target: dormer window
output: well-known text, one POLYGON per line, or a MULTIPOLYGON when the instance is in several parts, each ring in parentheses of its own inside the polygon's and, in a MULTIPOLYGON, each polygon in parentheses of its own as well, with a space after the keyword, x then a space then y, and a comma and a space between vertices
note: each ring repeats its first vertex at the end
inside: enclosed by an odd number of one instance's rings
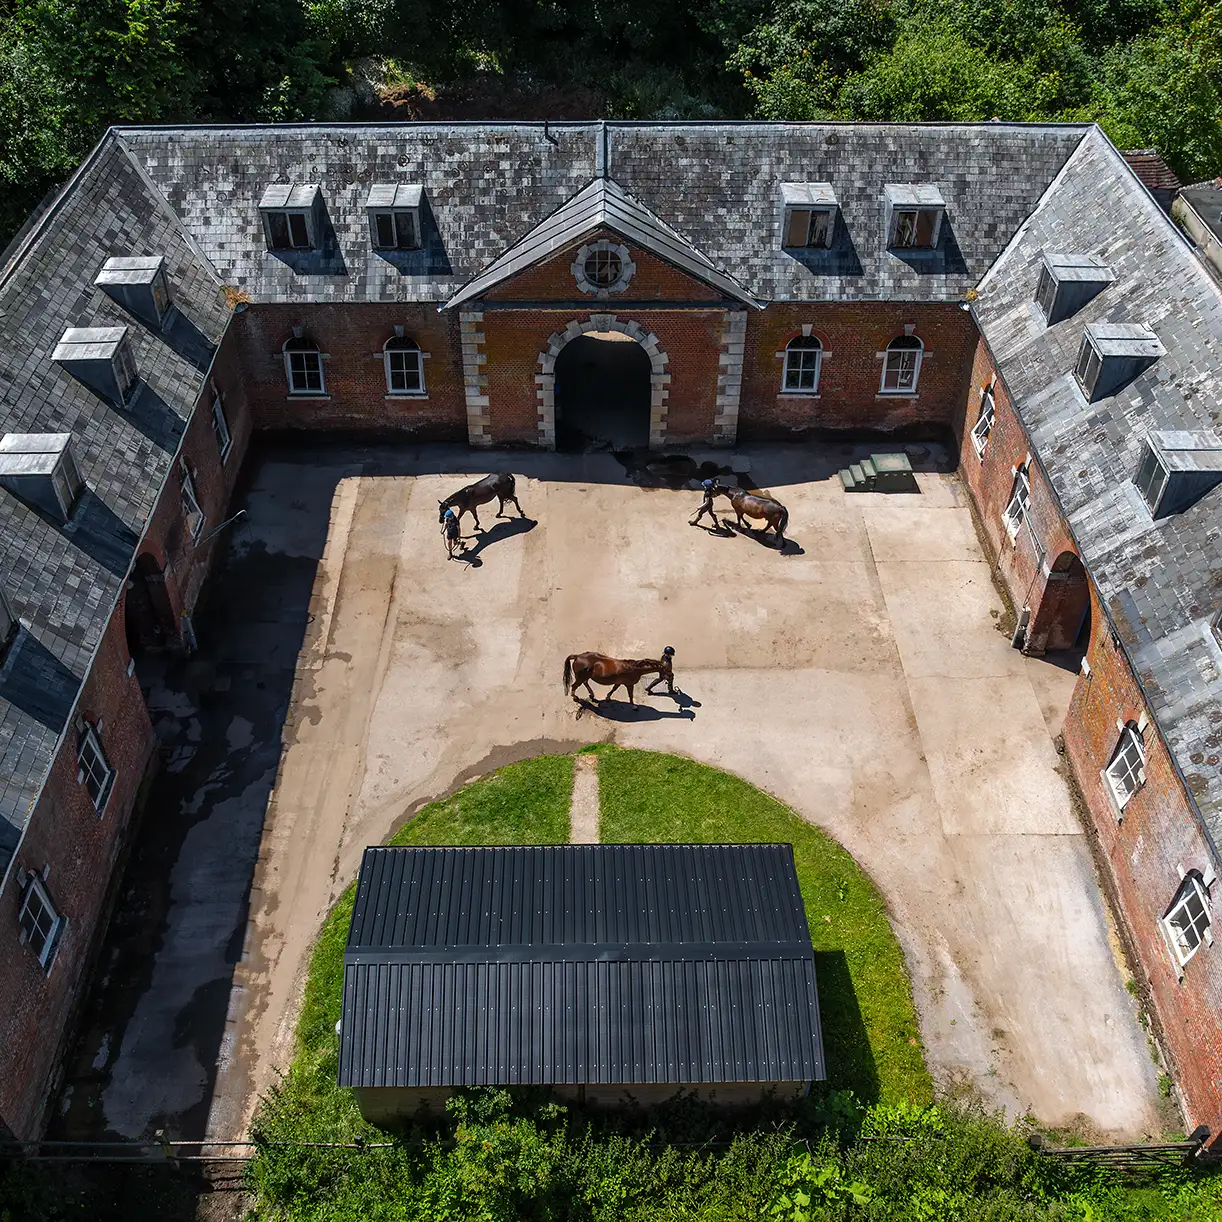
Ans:
POLYGON ((272 251, 290 251, 316 248, 321 204, 321 191, 317 184, 276 184, 265 189, 259 205, 264 226, 267 248, 272 251))
POLYGON ((371 245, 378 250, 417 250, 422 245, 420 219, 423 189, 420 185, 396 184, 374 184, 370 189, 366 203, 370 227, 371 245))
POLYGON ((1146 438, 1133 481, 1155 520, 1186 510, 1222 482, 1222 436, 1208 431, 1152 431, 1146 438))
POLYGON ((1067 318, 1092 299, 1114 280, 1114 276, 1100 261, 1089 255, 1051 254, 1046 252, 1042 259, 1035 299, 1049 326, 1067 318))
POLYGON ((123 308, 155 329, 161 329, 171 305, 171 296, 165 269, 165 261, 161 256, 117 257, 108 259, 93 282, 123 308))
POLYGON ((70 433, 58 434, 8 434, 0 438, 0 484, 25 503, 62 521, 68 521, 84 484, 72 454, 70 433))
POLYGON ((1086 326, 1075 369, 1075 376, 1089 403, 1114 394, 1151 366, 1165 353, 1165 349, 1152 330, 1141 324, 1106 323, 1086 326))
POLYGON ((4 649, 15 632, 18 626, 18 619, 6 595, 2 584, 0 584, 0 656, 2 656, 4 649))
POLYGON ((831 183, 781 183, 782 218, 781 246, 792 249, 823 249, 832 245, 838 203, 831 183))
POLYGON ((895 249, 932 249, 938 246, 946 206, 940 190, 932 184, 890 184, 885 187, 887 247, 895 249))
POLYGON ((52 355, 52 359, 84 384, 120 406, 126 403, 137 387, 138 375, 128 327, 106 327, 102 328, 69 328, 63 334, 52 355))

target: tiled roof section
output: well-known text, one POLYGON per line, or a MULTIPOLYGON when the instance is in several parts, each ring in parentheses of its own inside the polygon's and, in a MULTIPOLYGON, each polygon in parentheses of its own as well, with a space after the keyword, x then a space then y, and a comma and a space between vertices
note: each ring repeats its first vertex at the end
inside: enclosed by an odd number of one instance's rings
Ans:
POLYGON ((1010 240, 1088 129, 1078 126, 1027 126, 989 123, 957 126, 892 125, 609 125, 609 174, 762 300, 955 300, 972 288, 1010 240), (885 188, 890 182, 936 186, 948 204, 939 250, 894 252, 885 249, 885 188), (830 182, 841 208, 830 250, 781 250, 782 182, 830 182))
POLYGON ((591 124, 566 124, 410 124, 161 129, 124 129, 122 135, 226 281, 260 301, 446 301, 596 177, 608 176, 757 299, 953 301, 970 289, 999 254, 1088 129, 1082 126, 983 124, 948 126, 780 124, 591 124), (307 182, 321 185, 327 216, 322 250, 268 253, 257 207, 269 185, 307 182), (948 205, 939 251, 898 253, 885 250, 884 190, 887 183, 925 184, 938 188, 948 205), (780 249, 782 182, 830 182, 842 207, 831 250, 790 251, 780 249), (423 249, 388 253, 371 249, 366 208, 369 186, 400 181, 424 186, 423 249))
POLYGON ((1099 132, 1089 134, 1023 230, 979 289, 978 317, 1016 406, 1071 524, 1074 534, 1173 754, 1217 844, 1222 838, 1222 651, 1209 623, 1222 604, 1222 487, 1209 493, 1188 510, 1154 521, 1132 481, 1144 437, 1153 430, 1215 430, 1222 416, 1222 293, 1170 221, 1155 209, 1122 158, 1099 132), (1085 325, 1136 322, 1150 326, 1167 350, 1154 365, 1114 395, 1087 405, 1071 373, 1085 325), (1047 329, 1033 299, 1042 250, 1096 254, 1117 279, 1071 317, 1047 329))
POLYGON ((1169 210, 1176 193, 1182 188, 1179 179, 1162 158, 1156 149, 1125 150, 1122 155, 1132 170, 1165 210, 1169 210))
POLYGON ((225 281, 260 301, 444 301, 595 176, 596 125, 553 126, 548 140, 541 124, 423 125, 419 124, 161 129, 123 129, 123 139, 147 169, 225 281), (258 208, 265 191, 276 183, 319 183, 326 211, 322 250, 268 252, 258 208), (371 249, 367 205, 370 186, 401 182, 424 187, 421 250, 377 251, 371 249))
POLYGON ((706 258, 704 254, 626 192, 613 179, 599 178, 591 182, 450 299, 448 308, 481 296, 491 287, 548 258, 586 234, 598 229, 610 229, 732 298, 754 305, 758 304, 745 289, 706 258))
POLYGON ((71 433, 74 456, 86 484, 69 524, 63 526, 32 510, 7 491, 0 489, 0 575, 22 628, 0 663, 0 869, 7 863, 36 796, 94 650, 109 619, 134 550, 170 464, 227 317, 216 280, 172 214, 115 138, 107 137, 79 172, 75 180, 17 247, 0 275, 0 433, 71 433), (142 386, 125 410, 116 409, 52 361, 52 353, 66 328, 128 327, 142 386), (108 256, 164 254, 176 310, 160 335, 118 306, 93 280, 108 256))

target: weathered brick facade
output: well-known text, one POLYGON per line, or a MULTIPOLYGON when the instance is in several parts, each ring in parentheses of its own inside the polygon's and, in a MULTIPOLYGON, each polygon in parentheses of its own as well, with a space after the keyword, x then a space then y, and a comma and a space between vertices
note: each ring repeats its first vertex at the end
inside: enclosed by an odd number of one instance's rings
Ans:
MULTIPOLYGON (((0 1043, 5 1053, 0 1079, 0 1121, 21 1139, 39 1134, 52 1099, 60 1055, 105 924, 138 793, 155 753, 155 738, 127 643, 126 605, 131 585, 110 618, 82 690, 74 718, 67 728, 17 854, 16 867, 45 879, 42 885, 65 924, 49 971, 45 972, 32 951, 15 937, 0 938, 0 1043), (93 727, 115 778, 102 812, 98 812, 78 777, 78 743, 85 722, 93 727)), ((222 522, 253 430, 236 345, 228 335, 217 355, 205 392, 182 439, 181 455, 193 477, 199 503, 207 518, 196 543, 184 524, 181 482, 175 465, 152 515, 138 555, 152 558, 163 575, 167 605, 165 646, 177 645, 182 616, 193 610, 216 544, 208 535, 222 522), (232 443, 222 464, 212 421, 213 389, 222 396, 232 443)), ((15 931, 24 889, 12 885, 0 893, 0 923, 15 931)))
POLYGON ((1209 874, 1212 857, 1208 841, 1121 646, 1079 560, 1070 531, 983 340, 977 345, 966 402, 956 425, 960 443, 960 475, 970 491, 989 546, 1017 614, 1030 611, 1024 649, 1035 654, 1079 642, 1087 661, 1076 683, 1063 728, 1065 751, 1086 805, 1107 876, 1105 881, 1131 945, 1191 1124, 1205 1123, 1217 1133, 1222 1115, 1222 972, 1213 946, 1202 946, 1181 970, 1173 954, 1162 921, 1188 873, 1209 874), (1111 761, 1125 724, 1141 726, 1145 781, 1121 809, 1103 773, 1111 761), (1030 506, 1022 527, 1013 538, 1003 519, 1019 465, 1029 462, 1030 506), (981 455, 970 434, 979 419, 985 388, 991 388, 996 415, 981 455), (1056 567, 1064 556, 1074 563, 1056 567))

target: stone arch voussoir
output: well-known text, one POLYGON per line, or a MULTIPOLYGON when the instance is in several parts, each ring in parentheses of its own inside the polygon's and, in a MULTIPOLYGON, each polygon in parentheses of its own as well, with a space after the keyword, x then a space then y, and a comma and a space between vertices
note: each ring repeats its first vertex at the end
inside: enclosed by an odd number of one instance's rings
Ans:
POLYGON ((668 390, 671 377, 669 370, 669 356, 662 348, 658 337, 634 320, 621 320, 612 314, 593 313, 586 320, 572 320, 561 330, 549 336, 546 350, 538 353, 539 371, 536 375, 539 440, 544 449, 554 449, 556 444, 555 411, 555 364, 560 352, 572 340, 591 332, 615 331, 630 337, 644 349, 651 361, 650 449, 660 449, 665 445, 668 390))

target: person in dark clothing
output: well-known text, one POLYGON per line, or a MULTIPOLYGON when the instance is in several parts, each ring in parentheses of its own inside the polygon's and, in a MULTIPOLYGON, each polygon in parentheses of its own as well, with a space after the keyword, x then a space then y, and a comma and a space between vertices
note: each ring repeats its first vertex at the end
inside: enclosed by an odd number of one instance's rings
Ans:
POLYGON ((719 529, 719 523, 714 510, 714 496, 718 487, 716 479, 706 479, 701 482, 704 498, 694 519, 689 524, 693 526, 699 525, 701 518, 707 513, 712 520, 714 530, 719 529))
POLYGON ((461 541, 459 519, 452 508, 447 508, 442 519, 442 529, 446 542, 448 558, 453 560, 456 548, 462 551, 463 545, 461 541))
POLYGON ((658 676, 645 688, 646 694, 651 694, 657 683, 666 682, 669 694, 674 695, 675 691, 673 679, 673 658, 675 654, 675 649, 669 645, 664 648, 661 660, 663 667, 658 676))

